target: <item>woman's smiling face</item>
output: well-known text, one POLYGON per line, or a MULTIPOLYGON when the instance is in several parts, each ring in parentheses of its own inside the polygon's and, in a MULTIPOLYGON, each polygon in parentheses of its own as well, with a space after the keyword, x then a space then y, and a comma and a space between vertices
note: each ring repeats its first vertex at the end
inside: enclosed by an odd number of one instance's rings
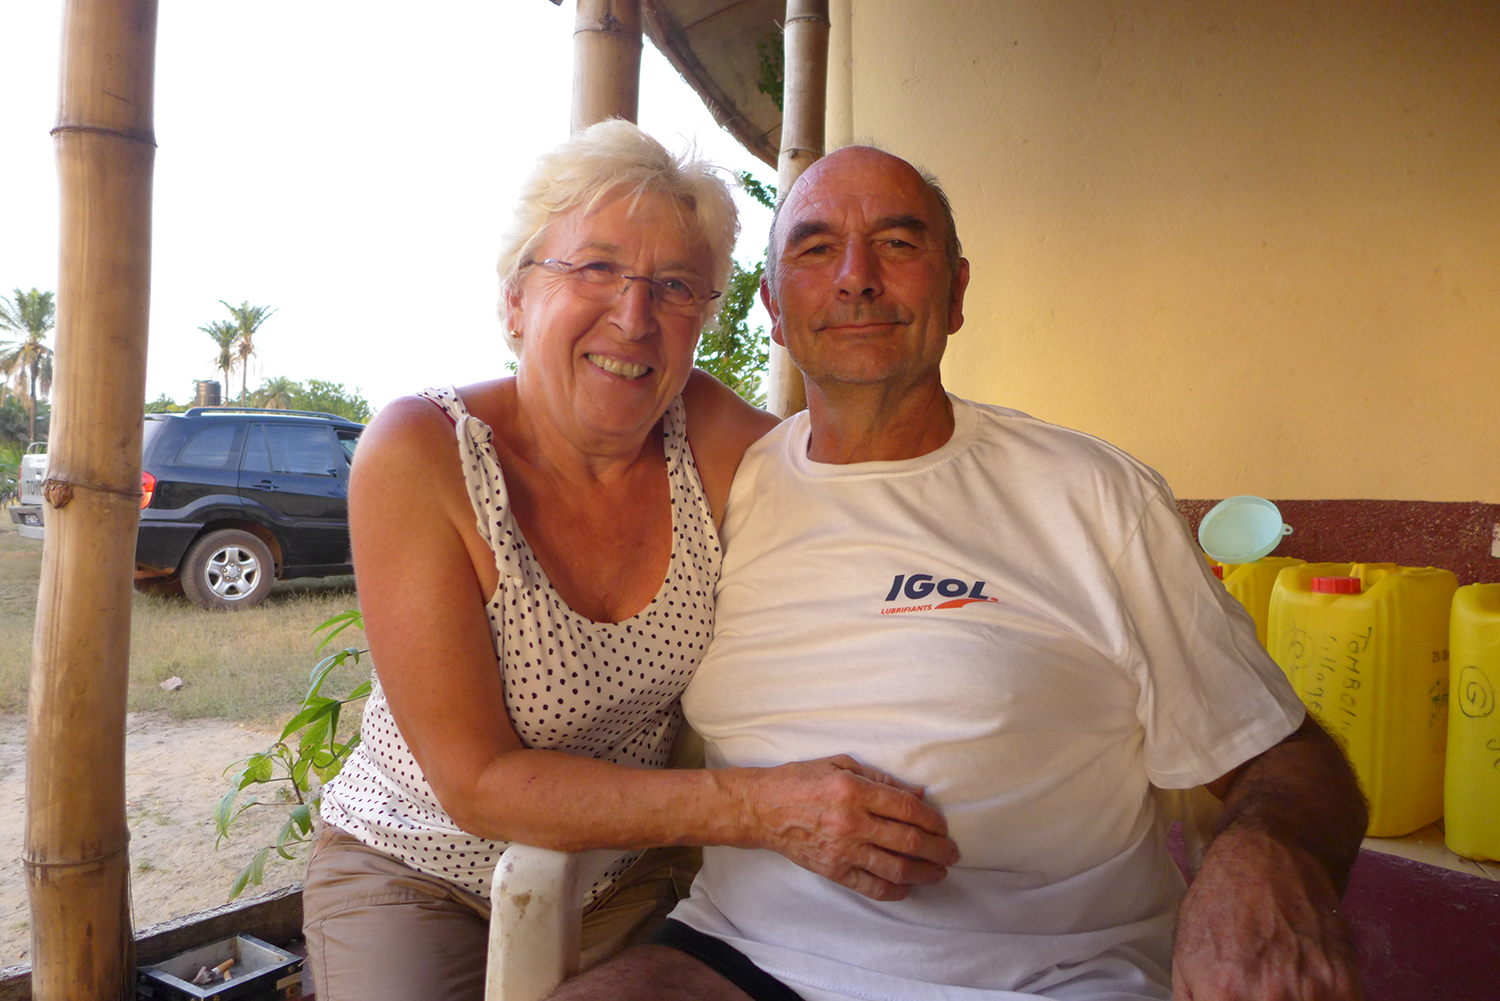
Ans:
MULTIPOLYGON (((620 292, 586 284, 561 266, 530 266, 507 302, 507 320, 522 339, 524 353, 518 376, 518 391, 531 419, 549 422, 577 445, 589 451, 606 441, 639 443, 686 384, 710 302, 701 303, 686 314, 662 307, 648 282, 628 281, 620 292)), ((612 196, 589 212, 577 208, 554 220, 534 260, 613 266, 615 272, 661 280, 679 279, 706 290, 712 263, 707 243, 691 227, 692 214, 670 195, 649 192, 638 199, 612 196)))

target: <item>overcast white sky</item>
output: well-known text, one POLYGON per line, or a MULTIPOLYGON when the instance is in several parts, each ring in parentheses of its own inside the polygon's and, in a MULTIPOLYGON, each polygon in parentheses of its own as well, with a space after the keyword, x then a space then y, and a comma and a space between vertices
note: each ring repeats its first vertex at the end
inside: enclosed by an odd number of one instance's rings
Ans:
MULTIPOLYGON (((221 377, 212 366, 213 344, 198 327, 228 316, 219 299, 278 307, 257 336, 249 386, 271 376, 326 379, 359 389, 374 406, 426 386, 497 376, 507 357, 496 314, 495 253, 519 183, 537 154, 565 139, 571 98, 573 0, 446 0, 425 4, 339 0, 161 0, 157 54, 153 280, 146 398, 163 393, 185 403, 195 379, 221 377)), ((57 186, 50 128, 55 123, 62 0, 0 0, 0 194, 0 289, 57 289, 57 186)), ((716 127, 705 108, 648 41, 643 59, 640 124, 672 148, 694 142, 713 161, 774 183, 774 173, 716 127)), ((770 214, 742 196, 741 260, 759 259, 770 214)))

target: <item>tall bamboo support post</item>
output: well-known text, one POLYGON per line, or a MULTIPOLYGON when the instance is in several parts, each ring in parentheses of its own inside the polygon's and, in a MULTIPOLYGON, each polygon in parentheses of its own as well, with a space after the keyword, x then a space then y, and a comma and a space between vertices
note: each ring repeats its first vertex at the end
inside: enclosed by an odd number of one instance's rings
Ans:
MULTIPOLYGON (((784 36, 784 107, 778 168, 778 190, 784 196, 804 170, 823 155, 830 21, 828 0, 788 0, 784 36)), ((772 343, 767 384, 767 409, 784 418, 806 406, 805 387, 801 376, 782 347, 772 343)))
POLYGON ((831 24, 829 36, 825 126, 826 130, 825 140, 827 149, 837 149, 853 142, 855 133, 853 87, 853 34, 854 0, 830 0, 829 7, 831 24))
POLYGON ((642 40, 639 0, 578 0, 575 18, 573 95, 571 129, 575 133, 593 124, 614 117, 634 122, 638 119, 639 81, 642 40))
POLYGON ((32 996, 42 1001, 112 1001, 135 996, 124 783, 124 735, 134 546, 137 528, 149 289, 156 0, 69 0, 65 6, 59 119, 53 133, 59 169, 61 221, 55 393, 46 495, 46 531, 33 646, 27 757, 27 823, 24 855, 32 917, 32 996))

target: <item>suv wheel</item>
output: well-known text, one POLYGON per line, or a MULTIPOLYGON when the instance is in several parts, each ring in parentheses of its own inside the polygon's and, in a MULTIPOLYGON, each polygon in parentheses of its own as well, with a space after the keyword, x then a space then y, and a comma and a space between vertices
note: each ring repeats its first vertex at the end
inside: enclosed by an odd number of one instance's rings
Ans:
POLYGON ((237 610, 255 606, 266 598, 274 581, 274 567, 270 550, 257 536, 244 531, 227 529, 212 532, 199 539, 187 554, 181 575, 183 589, 188 598, 205 609, 237 610))

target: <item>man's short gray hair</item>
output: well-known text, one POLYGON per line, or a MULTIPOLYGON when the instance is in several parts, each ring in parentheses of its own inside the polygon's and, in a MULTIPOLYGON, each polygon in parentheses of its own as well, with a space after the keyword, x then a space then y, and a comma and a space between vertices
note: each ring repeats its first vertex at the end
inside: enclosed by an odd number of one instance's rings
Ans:
MULTIPOLYGON (((722 289, 730 271, 731 255, 739 230, 737 208, 718 168, 698 158, 691 148, 678 157, 632 123, 614 119, 589 126, 540 158, 522 186, 512 225, 503 234, 497 269, 500 279, 502 317, 507 296, 513 292, 555 219, 575 209, 592 210, 607 198, 618 194, 637 200, 648 193, 664 193, 676 199, 685 211, 684 222, 706 242, 710 250, 712 288, 722 289)), ((513 351, 520 356, 520 338, 508 330, 504 331, 513 351)))
MULTIPOLYGON (((937 201, 946 224, 948 233, 944 248, 946 258, 951 273, 956 273, 962 254, 961 243, 957 235, 956 225, 950 200, 933 173, 923 168, 912 165, 937 201)), ((776 281, 779 255, 777 245, 777 229, 782 208, 790 191, 780 193, 770 226, 764 278, 774 297, 779 296, 776 281)), ((865 146, 885 152, 880 146, 867 142, 860 142, 853 145, 865 146)))

